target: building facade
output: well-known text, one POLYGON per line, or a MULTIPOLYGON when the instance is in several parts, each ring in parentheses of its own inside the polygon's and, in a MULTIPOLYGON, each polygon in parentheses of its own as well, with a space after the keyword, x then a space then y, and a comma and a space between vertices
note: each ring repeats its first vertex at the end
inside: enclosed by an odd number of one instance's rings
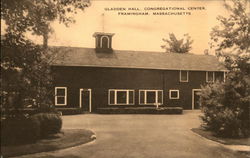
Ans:
POLYGON ((64 57, 55 61, 52 67, 54 73, 55 91, 55 106, 59 108, 76 108, 84 110, 82 111, 94 112, 101 108, 108 108, 115 107, 120 108, 153 107, 157 106, 162 107, 181 107, 184 109, 199 109, 199 96, 196 94, 201 90, 201 85, 218 80, 224 80, 225 76, 225 69, 218 61, 215 56, 207 55, 182 54, 172 53, 149 52, 135 51, 118 51, 112 49, 112 36, 115 34, 105 33, 95 33, 94 36, 96 39, 96 48, 73 48, 65 47, 55 48, 60 50, 59 55, 64 57))

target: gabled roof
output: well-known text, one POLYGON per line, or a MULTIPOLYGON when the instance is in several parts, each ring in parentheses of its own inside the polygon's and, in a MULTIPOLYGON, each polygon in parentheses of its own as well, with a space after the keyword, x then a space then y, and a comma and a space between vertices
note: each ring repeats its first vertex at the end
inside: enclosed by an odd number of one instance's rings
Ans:
POLYGON ((155 52, 133 51, 126 51, 116 50, 112 53, 96 53, 94 48, 88 48, 66 47, 53 47, 53 49, 56 49, 58 53, 58 57, 63 56, 65 57, 56 59, 52 65, 57 66, 76 66, 99 67, 126 68, 156 69, 169 70, 183 70, 206 71, 222 71, 226 70, 224 66, 220 63, 215 56, 209 55, 182 54, 174 53, 155 52))

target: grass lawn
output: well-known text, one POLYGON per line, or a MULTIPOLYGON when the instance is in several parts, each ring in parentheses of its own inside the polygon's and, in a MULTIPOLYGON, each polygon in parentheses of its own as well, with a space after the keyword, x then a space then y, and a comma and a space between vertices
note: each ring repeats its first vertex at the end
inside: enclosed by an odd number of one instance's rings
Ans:
POLYGON ((84 144, 93 140, 95 139, 91 136, 95 134, 92 131, 83 129, 65 129, 67 130, 63 130, 63 133, 61 137, 53 139, 46 139, 38 140, 36 143, 30 144, 11 146, 1 146, 1 150, 2 154, 4 157, 17 156, 42 152, 52 151, 55 150, 62 149, 79 145, 84 144))
POLYGON ((250 146, 250 138, 241 138, 237 139, 229 138, 218 137, 214 136, 212 132, 203 130, 204 129, 197 128, 193 128, 192 131, 200 135, 201 135, 201 136, 214 141, 227 145, 245 145, 250 146))

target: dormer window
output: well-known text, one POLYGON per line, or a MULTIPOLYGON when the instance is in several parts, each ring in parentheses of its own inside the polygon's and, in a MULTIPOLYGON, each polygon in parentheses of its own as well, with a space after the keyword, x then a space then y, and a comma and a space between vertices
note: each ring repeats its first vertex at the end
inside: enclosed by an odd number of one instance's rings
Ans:
POLYGON ((96 52, 112 52, 112 36, 115 34, 111 33, 105 33, 101 32, 98 32, 94 33, 93 37, 97 38, 96 39, 96 52))

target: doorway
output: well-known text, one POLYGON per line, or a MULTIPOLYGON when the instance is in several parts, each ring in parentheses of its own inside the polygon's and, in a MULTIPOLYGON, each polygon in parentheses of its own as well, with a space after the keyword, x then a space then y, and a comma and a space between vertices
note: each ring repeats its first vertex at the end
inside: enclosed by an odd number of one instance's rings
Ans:
POLYGON ((201 92, 201 89, 192 89, 192 110, 196 109, 200 109, 201 104, 200 103, 200 97, 199 93, 201 92))
POLYGON ((81 109, 83 109, 83 111, 91 112, 92 110, 92 104, 91 106, 92 100, 91 102, 92 96, 91 96, 92 94, 91 89, 80 89, 80 102, 79 104, 81 109))

